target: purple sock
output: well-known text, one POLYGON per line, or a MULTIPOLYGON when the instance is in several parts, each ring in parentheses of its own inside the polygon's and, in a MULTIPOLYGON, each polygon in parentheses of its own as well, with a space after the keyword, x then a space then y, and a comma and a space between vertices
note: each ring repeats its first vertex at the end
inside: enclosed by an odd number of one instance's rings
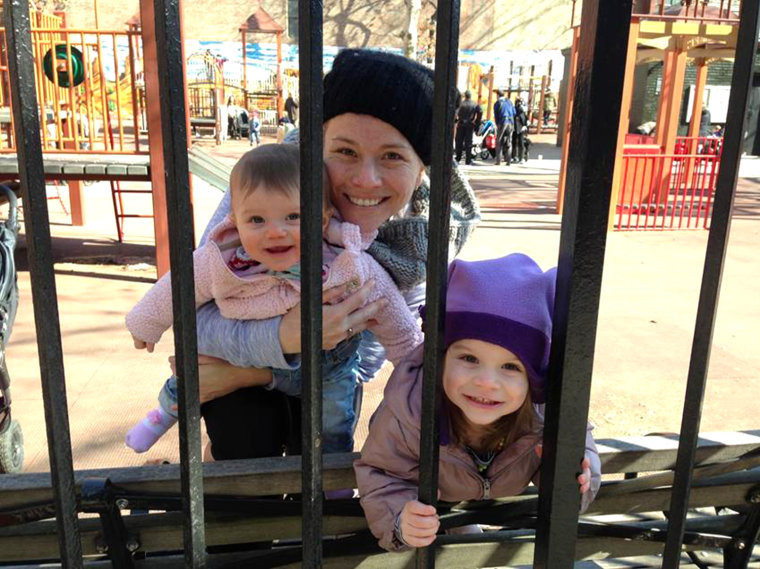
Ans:
POLYGON ((126 445, 138 453, 144 453, 153 446, 161 436, 165 433, 177 422, 177 418, 174 417, 165 412, 161 407, 159 407, 148 412, 146 416, 134 427, 130 430, 126 436, 126 445))

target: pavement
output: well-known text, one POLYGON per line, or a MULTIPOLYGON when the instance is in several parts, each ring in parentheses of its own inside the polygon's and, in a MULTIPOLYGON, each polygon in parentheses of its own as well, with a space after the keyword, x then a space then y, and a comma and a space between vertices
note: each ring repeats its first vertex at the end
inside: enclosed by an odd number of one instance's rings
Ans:
MULTIPOLYGON (((108 183, 85 186, 86 227, 72 227, 64 209, 69 204, 65 186, 49 188, 49 208, 74 463, 76 469, 140 465, 151 459, 178 460, 176 428, 147 453, 139 456, 123 445, 124 434, 155 402, 156 395, 169 371, 166 359, 172 352, 172 333, 167 333, 152 355, 134 350, 123 317, 154 281, 152 220, 128 219, 125 225, 125 242, 118 244, 108 183)), ((708 233, 702 230, 645 232, 614 232, 608 233, 594 364, 590 414, 598 438, 679 430, 692 338, 708 233)), ((757 409, 760 324, 760 265, 756 258, 760 231, 760 159, 744 158, 722 283, 701 425, 703 431, 758 429, 757 409)), ((519 251, 533 256, 545 269, 557 263, 561 219, 555 210, 560 151, 546 135, 535 138, 529 164, 498 167, 481 161, 465 168, 483 208, 483 222, 462 251, 463 259, 481 259, 519 251)), ((21 424, 25 435, 26 471, 49 471, 36 339, 24 235, 18 245, 20 306, 6 356, 12 381, 13 415, 21 424)), ((222 194, 196 178, 194 182, 195 234, 199 236, 222 194)), ((367 388, 356 442, 363 441, 369 416, 381 397, 389 366, 367 388)), ((249 147, 246 142, 231 141, 213 151, 231 163, 249 147)), ((130 195, 127 207, 132 213, 150 213, 149 196, 130 195)))

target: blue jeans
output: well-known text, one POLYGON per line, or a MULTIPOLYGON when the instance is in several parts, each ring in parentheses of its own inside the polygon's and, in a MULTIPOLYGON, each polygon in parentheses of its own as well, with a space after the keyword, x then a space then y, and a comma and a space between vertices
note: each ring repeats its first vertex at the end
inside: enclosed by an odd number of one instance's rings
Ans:
MULTIPOLYGON (((361 342, 361 335, 356 335, 342 342, 332 350, 322 352, 321 360, 323 382, 322 386, 323 412, 322 432, 323 452, 328 453, 349 452, 353 450, 353 438, 357 414, 357 399, 362 393, 356 390, 359 382, 359 358, 358 349, 361 342)), ((300 396, 302 384, 301 368, 294 370, 273 369, 273 388, 292 396, 300 396)))
MULTIPOLYGON (((359 368, 360 358, 358 350, 362 337, 360 333, 344 341, 332 350, 322 352, 321 360, 323 383, 322 389, 323 403, 323 452, 328 453, 349 452, 353 451, 353 438, 357 415, 361 402, 361 390, 357 389, 359 382, 359 368)), ((273 388, 292 396, 300 396, 302 384, 301 368, 292 370, 273 369, 273 388)), ((167 414, 177 417, 179 412, 172 408, 178 401, 177 379, 173 375, 165 383, 159 394, 159 404, 167 414)))

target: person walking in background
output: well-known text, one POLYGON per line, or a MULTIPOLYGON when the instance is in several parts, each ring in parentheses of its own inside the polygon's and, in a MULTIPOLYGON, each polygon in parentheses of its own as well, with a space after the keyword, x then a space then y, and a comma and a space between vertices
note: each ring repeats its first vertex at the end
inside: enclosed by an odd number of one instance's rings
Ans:
POLYGON ((504 157, 507 165, 510 165, 511 159, 511 150, 512 134, 514 130, 514 120, 515 110, 511 100, 505 96, 503 90, 497 89, 497 100, 494 105, 494 115, 497 127, 497 142, 495 164, 499 166, 502 155, 502 151, 504 151, 504 157))
POLYGON ((511 155, 513 160, 515 160, 519 163, 527 162, 526 141, 528 129, 528 117, 521 98, 517 98, 515 102, 515 128, 513 138, 513 146, 511 155))
POLYGON ((545 92, 544 99, 543 118, 543 122, 544 126, 547 126, 552 115, 556 111, 557 107, 557 102, 555 97, 548 87, 545 92))
POLYGON ((456 123, 455 148, 455 157, 458 164, 461 160, 463 149, 465 154, 465 164, 472 164, 472 147, 473 135, 476 124, 478 107, 471 99, 471 93, 468 89, 464 94, 464 98, 456 113, 455 121, 456 123))
POLYGON ((296 126, 296 109, 298 109, 298 105, 290 94, 289 94, 285 102, 285 109, 289 119, 292 124, 296 126))

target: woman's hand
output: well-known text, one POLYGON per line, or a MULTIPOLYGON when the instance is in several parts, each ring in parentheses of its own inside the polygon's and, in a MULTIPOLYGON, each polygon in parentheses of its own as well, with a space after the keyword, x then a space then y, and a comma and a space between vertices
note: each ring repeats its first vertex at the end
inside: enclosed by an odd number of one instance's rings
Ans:
MULTIPOLYGON (((245 368, 236 367, 224 360, 208 356, 200 355, 198 359, 199 367, 199 382, 200 402, 204 403, 224 396, 241 388, 265 385, 271 382, 272 378, 271 369, 245 368)), ((169 362, 172 369, 172 373, 176 375, 175 366, 175 358, 171 355, 169 362)))
POLYGON ((416 500, 413 500, 406 503, 399 516, 400 520, 399 526, 401 533, 401 537, 406 544, 413 547, 425 547, 431 544, 436 538, 440 523, 436 510, 433 506, 424 504, 416 500))
MULTIPOLYGON (((368 280, 364 285, 341 301, 335 304, 329 304, 346 293, 346 286, 341 286, 330 289, 323 293, 323 323, 322 346, 324 350, 332 349, 345 339, 364 330, 369 326, 377 312, 387 304, 387 299, 381 298, 365 305, 374 284, 373 280, 368 280)), ((284 354, 295 354, 301 352, 301 307, 300 302, 290 310, 282 318, 279 331, 279 338, 284 354)))

